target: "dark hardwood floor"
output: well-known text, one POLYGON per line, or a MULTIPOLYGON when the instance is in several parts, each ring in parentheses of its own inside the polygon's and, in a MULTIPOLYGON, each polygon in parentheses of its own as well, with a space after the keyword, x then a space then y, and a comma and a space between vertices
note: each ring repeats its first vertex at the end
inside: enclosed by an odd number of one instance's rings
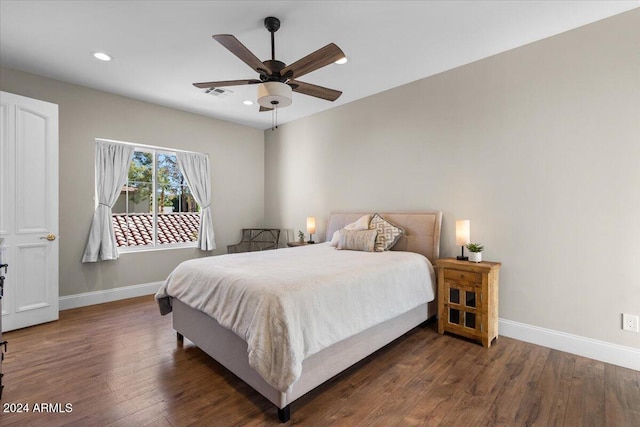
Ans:
MULTIPOLYGON (((638 426, 640 422, 640 372, 627 369, 503 337, 499 338, 489 349, 453 336, 438 335, 433 323, 416 329, 292 404, 292 418, 288 425, 377 426, 410 425, 433 426, 638 426)), ((0 426, 30 425, 125 426, 172 426, 279 425, 274 406, 186 340, 184 347, 178 346, 169 315, 161 317, 151 296, 60 312, 60 321, 6 333, 9 349, 4 362, 5 382, 2 409, 15 409, 17 404, 29 404, 30 413, 0 412, 0 426), (35 404, 40 411, 43 404, 60 404, 56 409, 67 409, 64 404, 71 404, 70 412, 59 413, 33 412, 35 404)))

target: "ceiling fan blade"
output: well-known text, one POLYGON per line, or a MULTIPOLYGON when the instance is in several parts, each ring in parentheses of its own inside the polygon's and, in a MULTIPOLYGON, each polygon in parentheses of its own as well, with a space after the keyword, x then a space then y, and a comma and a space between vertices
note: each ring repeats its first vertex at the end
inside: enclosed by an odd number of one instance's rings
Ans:
POLYGON ((263 107, 264 106, 260 106, 259 111, 260 112, 271 111, 274 109, 263 107))
POLYGON ((287 77, 287 72, 293 72, 288 78, 297 78, 330 64, 340 59, 345 57, 345 55, 339 47, 332 42, 324 47, 283 68, 280 73, 283 77, 287 77))
POLYGON ((246 85, 260 83, 262 82, 260 80, 252 79, 245 80, 241 80, 221 81, 211 82, 193 83, 194 87, 206 89, 211 88, 231 86, 246 85))
POLYGON ((307 95, 323 99, 330 101, 334 101, 341 96, 342 92, 337 90, 332 89, 295 80, 290 80, 286 83, 291 86, 293 91, 307 95))
POLYGON ((273 74, 269 67, 263 64, 254 54, 232 35, 226 34, 220 34, 218 35, 213 35, 212 37, 249 66, 255 71, 259 72, 263 70, 268 74, 273 74))

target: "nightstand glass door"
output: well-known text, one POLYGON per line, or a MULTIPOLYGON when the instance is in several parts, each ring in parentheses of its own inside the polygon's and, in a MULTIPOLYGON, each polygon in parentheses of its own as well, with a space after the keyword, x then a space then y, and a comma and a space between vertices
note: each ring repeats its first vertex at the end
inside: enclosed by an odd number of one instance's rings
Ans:
POLYGON ((449 325, 455 328, 459 328, 464 331, 474 334, 480 330, 480 322, 478 306, 480 299, 480 293, 478 288, 451 281, 447 281, 446 286, 448 293, 446 296, 447 318, 449 325))

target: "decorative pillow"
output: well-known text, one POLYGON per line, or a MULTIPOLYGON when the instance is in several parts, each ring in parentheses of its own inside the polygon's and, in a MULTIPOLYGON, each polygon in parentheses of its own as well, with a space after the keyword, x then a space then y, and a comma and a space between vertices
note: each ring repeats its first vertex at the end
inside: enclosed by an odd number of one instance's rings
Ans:
POLYGON ((350 250, 359 251, 374 252, 377 233, 377 230, 358 230, 360 231, 342 229, 340 232, 340 237, 337 249, 342 250, 350 250))
MULTIPOLYGON (((356 221, 343 227, 344 230, 367 230, 369 227, 369 222, 372 215, 368 214, 363 216, 356 221)), ((339 244, 340 232, 342 230, 337 230, 333 235, 331 241, 331 246, 335 247, 339 244)))
POLYGON ((368 229, 377 230, 377 236, 375 244, 375 251, 380 252, 390 250, 398 241, 404 233, 403 229, 387 221, 377 213, 372 216, 368 229))

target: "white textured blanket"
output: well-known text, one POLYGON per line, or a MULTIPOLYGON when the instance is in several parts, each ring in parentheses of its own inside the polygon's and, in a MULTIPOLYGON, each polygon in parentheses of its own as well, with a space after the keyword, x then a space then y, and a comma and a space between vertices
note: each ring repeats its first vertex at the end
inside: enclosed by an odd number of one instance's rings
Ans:
POLYGON ((200 258, 184 262, 173 271, 156 295, 164 315, 172 297, 180 299, 184 303, 209 315, 248 343, 249 363, 271 386, 285 393, 300 376, 303 360, 312 354, 381 322, 391 319, 435 298, 435 280, 433 267, 427 259, 419 254, 395 251, 370 253, 334 249, 326 243, 301 247, 200 258))

